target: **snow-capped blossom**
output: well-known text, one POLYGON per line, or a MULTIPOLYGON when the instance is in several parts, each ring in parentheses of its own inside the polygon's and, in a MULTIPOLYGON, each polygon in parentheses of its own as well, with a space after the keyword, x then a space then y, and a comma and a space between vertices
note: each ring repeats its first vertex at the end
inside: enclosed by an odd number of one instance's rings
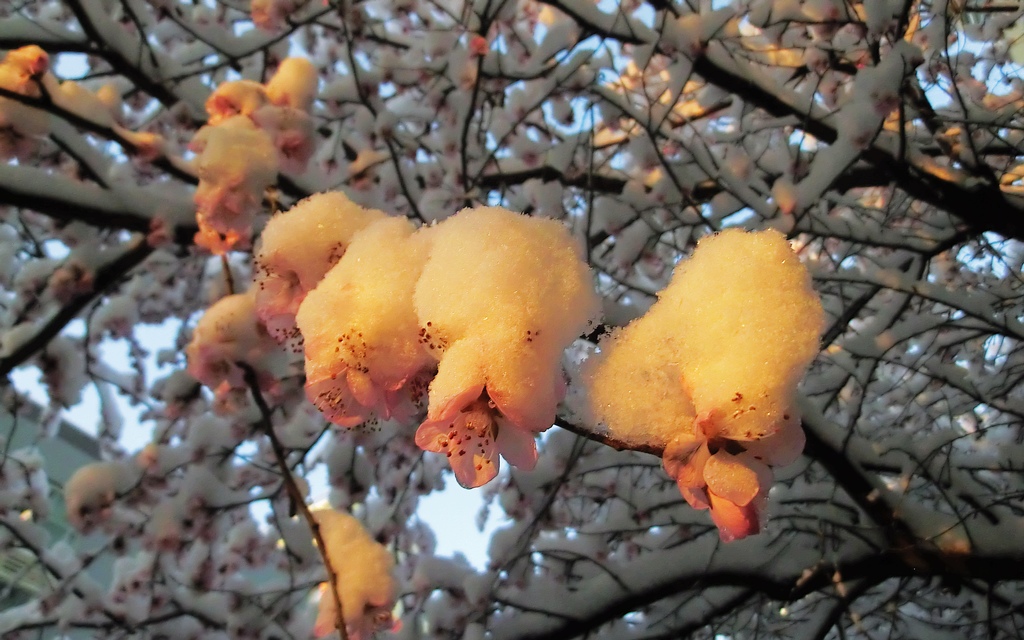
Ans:
POLYGON ((64 303, 92 291, 94 284, 94 273, 78 260, 70 259, 64 264, 57 268, 51 275, 47 284, 48 293, 59 302, 64 303))
POLYGON ((83 346, 78 339, 62 336, 58 336, 50 341, 38 357, 38 365, 42 374, 42 380, 47 389, 51 401, 64 407, 70 407, 80 403, 82 390, 87 383, 85 354, 83 346))
POLYGON ((273 31, 282 27, 287 16, 296 9, 297 4, 296 0, 252 0, 250 7, 251 19, 258 28, 268 31, 273 31))
POLYGON ((1 64, 7 64, 19 69, 28 76, 39 76, 49 69, 49 56, 42 48, 37 45, 27 45, 11 51, 6 56, 1 64))
POLYGON ((733 439, 728 420, 717 410, 695 417, 692 430, 686 430, 669 442, 664 451, 663 464, 668 474, 675 479, 683 496, 694 509, 709 509, 723 541, 728 542, 758 533, 762 527, 764 510, 773 478, 771 466, 785 466, 795 461, 803 450, 805 438, 795 411, 787 412, 774 433, 756 440, 733 439))
POLYGON ((410 420, 415 400, 423 393, 423 382, 415 375, 432 364, 434 359, 421 343, 422 339, 413 304, 413 293, 429 251, 429 233, 415 233, 415 227, 404 218, 384 218, 373 223, 354 237, 341 259, 308 294, 299 308, 296 320, 305 342, 307 397, 333 422, 342 426, 354 426, 374 415, 410 420))
POLYGON ((79 468, 65 484, 64 493, 68 522, 80 531, 89 531, 97 525, 110 518, 114 499, 132 488, 139 480, 142 474, 132 461, 93 462, 79 468))
POLYGON ((281 62, 276 72, 266 84, 266 94, 271 104, 283 107, 288 107, 308 112, 317 93, 318 79, 317 69, 308 59, 296 57, 289 57, 281 62))
MULTIPOLYGON (((390 612, 395 602, 397 584, 392 574, 393 562, 391 555, 385 547, 374 540, 357 519, 345 513, 332 510, 321 510, 314 512, 331 566, 337 576, 337 588, 342 607, 348 637, 354 640, 364 639, 376 631, 391 624, 390 612)), ((317 637, 328 635, 335 627, 337 607, 329 585, 321 585, 319 609, 314 631, 317 637)))
POLYGON ((126 338, 131 336, 134 327, 139 321, 138 300, 131 296, 122 294, 108 297, 104 303, 93 313, 90 319, 90 331, 94 340, 98 340, 108 332, 115 338, 126 338))
POLYGON ((295 315, 306 294, 315 287, 327 271, 341 259, 355 234, 373 222, 386 216, 382 211, 366 209, 354 203, 343 192, 329 192, 314 195, 302 200, 287 211, 272 218, 262 232, 258 249, 255 256, 255 292, 257 313, 269 331, 279 342, 292 341, 292 347, 301 346, 301 338, 295 326, 295 315))
POLYGON ((734 228, 701 240, 691 259, 681 262, 658 304, 674 317, 683 386, 692 399, 697 415, 718 411, 728 423, 727 432, 745 440, 767 436, 779 430, 792 406, 796 387, 818 349, 825 317, 806 268, 800 263, 783 235, 774 231, 748 233, 734 228))
MULTIPOLYGON (((50 114, 8 98, 0 98, 0 157, 6 158, 13 157, 24 158, 35 146, 35 138, 48 134, 50 126, 50 114)), ((46 52, 36 45, 29 45, 9 52, 0 63, 0 88, 29 97, 36 98, 42 97, 39 82, 49 67, 49 58, 46 52)))
POLYGON ((130 146, 129 152, 135 157, 144 162, 151 162, 166 154, 166 140, 160 134, 143 131, 132 131, 116 125, 114 129, 130 146))
POLYGON ((289 173, 299 173, 304 171, 315 150, 315 132, 313 120, 306 112, 295 108, 268 105, 261 108, 252 114, 251 119, 270 136, 277 151, 280 170, 289 173))
POLYGON ((710 508, 724 540, 737 539, 758 531, 765 498, 772 479, 768 465, 789 464, 804 446, 794 399, 797 384, 817 350, 824 315, 807 273, 780 233, 772 231, 757 233, 729 230, 702 240, 691 258, 679 265, 670 283, 647 314, 602 343, 602 353, 587 368, 585 375, 591 391, 590 404, 595 417, 606 425, 612 434, 628 442, 666 443, 664 467, 675 478, 685 498, 695 508, 710 508))
POLYGON ((199 184, 194 197, 197 208, 197 220, 200 229, 195 242, 216 254, 247 247, 251 233, 252 219, 261 204, 265 190, 275 181, 278 169, 277 152, 269 135, 245 116, 236 116, 228 119, 215 126, 205 126, 196 134, 190 146, 197 154, 196 163, 199 176, 199 184))
POLYGON ((59 107, 71 113, 101 126, 110 127, 114 126, 114 115, 109 105, 103 101, 97 93, 74 81, 65 81, 58 84, 55 78, 48 73, 44 78, 44 83, 54 103, 59 107))
POLYGON ((202 383, 214 391, 219 400, 224 401, 232 390, 247 389, 243 370, 235 363, 244 362, 255 370, 260 387, 265 391, 273 390, 277 379, 285 372, 286 358, 283 351, 258 320, 255 311, 255 298, 251 290, 245 293, 226 296, 209 307, 197 324, 190 342, 186 349, 189 373, 202 383))
POLYGON ((447 454, 460 484, 470 488, 486 483, 498 472, 498 452, 516 466, 531 469, 537 459, 534 435, 550 427, 565 388, 560 363, 561 353, 597 315, 599 307, 588 270, 572 237, 559 222, 520 215, 496 206, 463 210, 432 229, 434 247, 418 284, 415 299, 424 346, 440 355, 439 371, 430 387, 428 416, 415 435, 418 446, 447 454))
POLYGON ((214 91, 206 101, 205 107, 209 116, 208 125, 216 125, 238 115, 250 116, 269 102, 266 89, 261 83, 249 80, 237 80, 222 83, 214 91))

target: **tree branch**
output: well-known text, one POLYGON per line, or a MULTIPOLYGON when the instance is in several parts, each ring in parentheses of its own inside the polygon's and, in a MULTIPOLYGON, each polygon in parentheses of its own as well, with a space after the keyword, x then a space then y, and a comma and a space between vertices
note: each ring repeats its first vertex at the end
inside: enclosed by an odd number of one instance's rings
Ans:
POLYGON ((287 492, 302 517, 310 528, 322 558, 329 580, 330 590, 336 606, 335 625, 342 640, 348 640, 348 636, 342 603, 338 589, 338 576, 330 559, 327 546, 322 536, 319 523, 305 502, 305 497, 294 479, 287 461, 287 453, 273 429, 270 409, 262 396, 254 369, 246 363, 240 361, 235 363, 243 371, 245 381, 261 414, 260 426, 263 433, 269 440, 287 492))

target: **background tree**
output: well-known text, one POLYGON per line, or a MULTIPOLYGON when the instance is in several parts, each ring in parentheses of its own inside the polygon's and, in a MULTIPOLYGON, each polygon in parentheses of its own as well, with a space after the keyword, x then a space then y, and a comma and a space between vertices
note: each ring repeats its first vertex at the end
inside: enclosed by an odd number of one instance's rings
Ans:
MULTIPOLYGON (((23 51, 0 68, 2 350, 0 373, 38 370, 55 415, 95 391, 101 407, 97 434, 110 461, 95 487, 94 535, 44 541, 47 498, 37 455, 5 447, 0 477, 0 543, 30 550, 46 573, 48 587, 29 605, 0 613, 5 638, 77 628, 105 637, 307 637, 315 616, 300 605, 325 574, 305 520, 291 517, 303 499, 304 478, 326 465, 333 505, 353 509, 395 560, 402 637, 528 638, 825 637, 1019 637, 1024 620, 1022 336, 1024 89, 1016 56, 1020 8, 991 2, 780 0, 726 2, 448 1, 192 0, 17 0, 0 7, 0 48, 23 51), (247 237, 223 247, 199 230, 196 207, 225 196, 260 227, 270 214, 323 190, 343 190, 357 203, 426 224, 466 206, 489 203, 563 221, 583 245, 604 305, 603 324, 573 345, 566 364, 579 364, 603 332, 643 313, 699 238, 728 227, 782 229, 812 273, 826 313, 826 330, 799 399, 807 442, 803 457, 777 477, 765 533, 723 545, 706 513, 690 509, 658 460, 663 442, 627 449, 566 406, 541 441, 534 471, 508 470, 482 491, 511 521, 492 536, 488 571, 434 555, 434 535, 416 515, 419 500, 451 478, 441 457, 417 449, 410 427, 374 423, 349 431, 332 428, 303 398, 301 370, 291 370, 264 399, 249 369, 244 391, 218 400, 185 371, 184 349, 204 308, 252 279, 247 237), (228 80, 267 82, 286 56, 310 58, 320 79, 307 121, 272 125, 284 163, 269 167, 208 165, 207 99, 228 80), (94 583, 86 568, 108 555, 118 558, 112 585, 94 583), (125 451, 122 424, 153 434, 142 451, 125 451), (122 418, 125 401, 139 410, 143 422, 122 418)), ((11 420, 26 411, 23 396, 9 385, 2 396, 11 420)), ((233 142, 232 162, 248 162, 253 148, 233 142)))

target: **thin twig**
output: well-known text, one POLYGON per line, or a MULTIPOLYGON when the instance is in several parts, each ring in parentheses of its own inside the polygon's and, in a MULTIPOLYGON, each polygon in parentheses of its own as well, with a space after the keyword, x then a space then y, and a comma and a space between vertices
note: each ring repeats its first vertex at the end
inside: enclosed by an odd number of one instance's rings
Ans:
POLYGON ((274 432, 271 417, 271 412, 260 390, 254 369, 245 362, 239 361, 235 363, 243 372, 245 381, 261 414, 260 427, 270 441, 276 461, 281 470, 283 481, 287 491, 295 506, 310 528, 324 563, 336 608, 335 625, 342 640, 349 640, 345 624, 343 608, 338 588, 338 577, 329 558, 327 547, 321 533, 319 524, 306 503, 303 495, 290 471, 286 458, 286 451, 274 432))

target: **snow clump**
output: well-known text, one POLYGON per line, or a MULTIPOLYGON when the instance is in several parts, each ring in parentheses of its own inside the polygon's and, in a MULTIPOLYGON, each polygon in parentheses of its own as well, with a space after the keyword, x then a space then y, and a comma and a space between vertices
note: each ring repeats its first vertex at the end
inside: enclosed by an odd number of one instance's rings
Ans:
POLYGON ((769 465, 782 466, 793 462, 803 449, 804 439, 795 405, 796 387, 816 353, 824 321, 821 305, 812 288, 809 274, 793 253, 783 235, 772 230, 756 233, 730 229, 701 241, 690 259, 679 265, 670 283, 647 314, 602 342, 602 351, 585 371, 593 417, 606 425, 611 435, 630 444, 665 444, 664 464, 690 505, 699 509, 710 508, 723 540, 730 541, 758 532, 772 476, 769 465))
MULTIPOLYGON (((50 115, 43 111, 8 98, 0 98, 0 158, 6 159, 13 158, 25 159, 35 148, 37 138, 46 135, 50 129, 50 115)), ((31 98, 40 98, 42 94, 39 82, 49 68, 49 58, 47 53, 37 45, 29 45, 8 52, 0 63, 0 88, 31 98)))
MULTIPOLYGON (((392 574, 393 560, 387 549, 373 539, 357 519, 345 513, 333 510, 322 510, 314 512, 326 549, 326 555, 337 577, 337 588, 343 611, 348 637, 354 640, 366 638, 391 622, 390 612, 396 599, 396 582, 392 574)), ((318 616, 313 630, 317 637, 327 636, 335 628, 337 606, 329 585, 322 585, 318 616)))
POLYGON ((413 302, 413 293, 429 251, 429 233, 419 232, 404 218, 388 217, 379 219, 355 235, 341 259, 306 297, 299 308, 296 320, 305 343, 307 395, 329 420, 341 426, 354 426, 375 415, 386 418, 410 419, 414 413, 416 401, 425 389, 420 372, 433 366, 434 359, 421 345, 413 302))
POLYGON ((245 293, 226 296, 210 306, 197 324, 186 352, 189 373, 206 386, 213 390, 219 402, 225 406, 232 392, 247 390, 243 370, 235 363, 242 362, 254 368, 260 388, 265 392, 275 390, 278 381, 287 371, 287 356, 256 317, 255 298, 251 290, 245 293))
POLYGON ((368 210, 352 202, 343 192, 327 192, 313 195, 301 201, 287 211, 272 218, 262 233, 255 259, 255 289, 257 313, 271 334, 281 343, 289 342, 293 348, 301 348, 301 337, 295 325, 295 316, 301 303, 329 269, 341 259, 355 234, 373 222, 384 218, 386 214, 377 210, 368 210))
POLYGON ((460 484, 468 488, 482 485, 496 476, 500 454, 517 467, 532 469, 538 459, 534 435, 549 428, 566 389, 560 363, 562 351, 599 315, 600 303, 594 291, 591 274, 574 239, 560 222, 521 215, 496 206, 463 210, 431 229, 434 246, 414 294, 423 345, 440 358, 438 374, 430 385, 428 415, 416 433, 416 443, 426 450, 446 453, 460 484))
POLYGON ((88 532, 111 517, 115 498, 131 489, 138 481, 141 476, 140 470, 130 461, 122 462, 99 462, 88 464, 78 469, 67 482, 64 488, 64 496, 68 522, 79 531, 88 532))

